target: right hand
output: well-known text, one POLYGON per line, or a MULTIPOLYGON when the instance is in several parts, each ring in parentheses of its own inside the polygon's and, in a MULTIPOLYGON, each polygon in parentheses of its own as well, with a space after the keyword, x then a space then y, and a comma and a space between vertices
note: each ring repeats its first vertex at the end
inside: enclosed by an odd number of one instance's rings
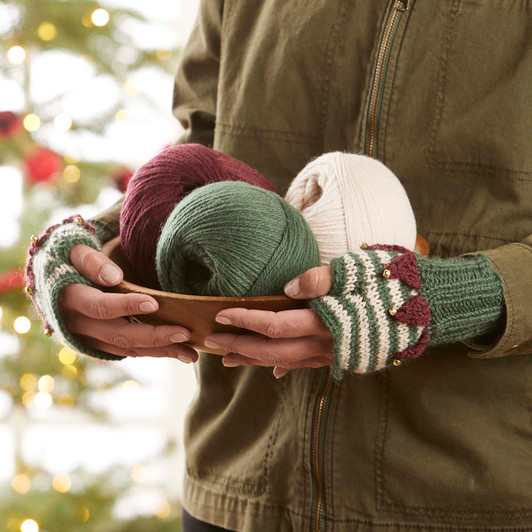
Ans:
MULTIPOLYGON (((131 323, 123 316, 152 313, 158 309, 158 302, 150 296, 141 294, 121 294, 104 292, 96 288, 78 283, 73 283, 66 286, 61 290, 59 300, 60 308, 67 327, 70 332, 82 337, 84 343, 94 349, 120 356, 148 356, 177 358, 185 363, 196 362, 198 355, 196 351, 190 347, 180 344, 190 339, 190 332, 182 326, 162 325, 157 326, 146 324, 131 323)), ((96 284, 109 287, 119 284, 123 278, 123 271, 104 254, 82 244, 77 244, 70 249, 70 259, 73 265, 81 275, 96 284)))

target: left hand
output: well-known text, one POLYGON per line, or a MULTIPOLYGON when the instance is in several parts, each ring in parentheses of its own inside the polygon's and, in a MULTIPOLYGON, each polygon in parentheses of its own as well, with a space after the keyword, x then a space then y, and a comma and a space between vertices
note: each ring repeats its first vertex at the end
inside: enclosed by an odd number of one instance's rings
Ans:
MULTIPOLYGON (((277 378, 284 377, 291 369, 328 366, 332 364, 333 339, 331 332, 312 309, 299 309, 276 312, 241 308, 231 308, 219 312, 215 318, 218 323, 235 326, 259 333, 263 336, 222 333, 212 334, 205 339, 204 343, 207 348, 221 348, 230 352, 223 357, 222 363, 227 367, 244 366, 274 366, 273 374, 277 378)), ((330 291, 332 283, 332 272, 329 266, 312 268, 285 285, 285 295, 294 299, 311 299, 324 296, 330 291)))

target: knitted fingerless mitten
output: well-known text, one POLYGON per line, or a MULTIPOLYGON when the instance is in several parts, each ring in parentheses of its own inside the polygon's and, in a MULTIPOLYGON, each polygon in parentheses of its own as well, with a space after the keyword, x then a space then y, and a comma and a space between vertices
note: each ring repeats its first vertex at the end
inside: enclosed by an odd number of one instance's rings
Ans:
POLYGON ((40 236, 33 236, 31 245, 29 249, 29 258, 26 265, 26 292, 32 300, 43 322, 44 334, 49 337, 55 332, 60 340, 66 345, 79 352, 103 359, 116 360, 124 358, 93 349, 83 344, 77 337, 70 333, 66 327, 59 308, 59 292, 65 286, 71 283, 80 283, 92 286, 96 286, 76 271, 70 260, 70 249, 77 244, 85 244, 101 252, 101 239, 106 239, 107 235, 105 225, 98 222, 90 223, 84 220, 78 215, 74 215, 57 224, 50 227, 40 236))
POLYGON ((360 251, 348 253, 332 261, 333 285, 328 295, 311 301, 311 305, 331 331, 334 337, 333 376, 337 381, 341 380, 345 370, 360 373, 370 373, 392 365, 400 365, 402 360, 419 357, 429 345, 468 340, 490 332, 504 312, 503 280, 493 269, 488 258, 482 254, 455 258, 425 258, 400 246, 373 245, 364 247, 360 251))

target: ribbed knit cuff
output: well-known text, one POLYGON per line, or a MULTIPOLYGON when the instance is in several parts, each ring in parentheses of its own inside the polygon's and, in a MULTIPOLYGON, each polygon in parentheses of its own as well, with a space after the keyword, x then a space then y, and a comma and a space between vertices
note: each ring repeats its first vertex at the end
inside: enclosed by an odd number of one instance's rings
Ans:
POLYGON ((429 329, 430 345, 466 341, 489 334, 496 328, 504 310, 503 282, 501 277, 494 271, 488 258, 481 254, 471 256, 451 258, 428 258, 417 256, 418 269, 422 284, 422 292, 431 309, 431 323, 429 329))
POLYGON ((102 359, 113 360, 119 360, 124 358, 107 353, 95 350, 84 344, 75 336, 68 331, 59 308, 59 294, 61 289, 70 283, 81 283, 90 286, 96 286, 76 271, 70 260, 70 249, 77 244, 85 244, 101 252, 101 244, 97 234, 97 229, 78 215, 74 215, 64 220, 59 224, 49 227, 40 237, 35 237, 29 250, 29 257, 26 267, 26 292, 32 300, 42 320, 45 335, 50 336, 55 333, 56 337, 63 343, 78 352, 102 359))

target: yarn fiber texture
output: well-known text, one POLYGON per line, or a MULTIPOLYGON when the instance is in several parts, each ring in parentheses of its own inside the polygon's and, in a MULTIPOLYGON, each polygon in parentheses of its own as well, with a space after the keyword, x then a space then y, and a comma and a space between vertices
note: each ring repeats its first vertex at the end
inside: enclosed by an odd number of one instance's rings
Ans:
POLYGON ((241 182, 222 182, 207 185, 193 191, 175 207, 163 228, 157 246, 156 258, 158 278, 163 290, 178 293, 215 296, 253 296, 282 294, 284 286, 287 282, 308 269, 320 264, 319 248, 310 228, 300 213, 275 193, 241 182))
POLYGON ((410 250, 414 250, 417 234, 415 217, 404 187, 394 173, 378 160, 362 155, 337 152, 331 152, 318 157, 305 166, 292 182, 285 196, 285 200, 300 211, 314 232, 320 248, 323 264, 328 264, 332 259, 350 251, 358 250, 362 241, 369 245, 380 244, 399 245, 410 250))
POLYGON ((120 233, 123 252, 145 285, 154 288, 159 288, 155 262, 156 245, 162 229, 169 215, 181 199, 196 188, 212 182, 229 181, 243 181, 273 191, 273 187, 264 176, 244 163, 228 155, 198 144, 183 144, 165 149, 137 170, 129 183, 120 216, 120 233))

